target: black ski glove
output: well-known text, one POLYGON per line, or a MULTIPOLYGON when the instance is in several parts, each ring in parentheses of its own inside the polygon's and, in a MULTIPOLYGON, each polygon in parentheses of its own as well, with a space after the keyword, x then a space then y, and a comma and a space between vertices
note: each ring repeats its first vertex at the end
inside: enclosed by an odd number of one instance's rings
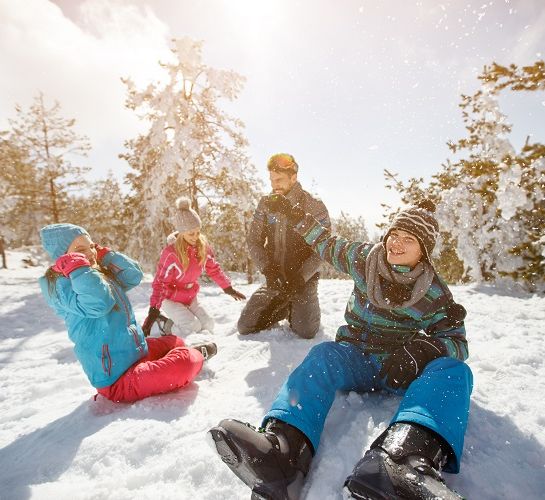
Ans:
POLYGON ((143 324, 142 329, 146 337, 150 335, 153 324, 159 317, 160 315, 160 311, 159 309, 154 307, 150 307, 148 311, 148 314, 143 324))
POLYGON ((294 205, 283 195, 279 194, 273 194, 264 197, 265 201, 265 205, 268 211, 285 215, 287 217, 289 224, 296 225, 306 216, 305 212, 298 204, 294 205))
POLYGON ((383 364, 379 374, 380 379, 386 377, 388 386, 395 389, 402 388, 406 389, 421 373, 426 365, 434 359, 447 355, 445 346, 440 340, 431 338, 416 338, 390 354, 383 364))
POLYGON ((236 291, 232 286, 226 287, 228 288, 223 289, 224 293, 225 293, 233 297, 234 300, 238 301, 245 300, 246 296, 240 292, 236 291))

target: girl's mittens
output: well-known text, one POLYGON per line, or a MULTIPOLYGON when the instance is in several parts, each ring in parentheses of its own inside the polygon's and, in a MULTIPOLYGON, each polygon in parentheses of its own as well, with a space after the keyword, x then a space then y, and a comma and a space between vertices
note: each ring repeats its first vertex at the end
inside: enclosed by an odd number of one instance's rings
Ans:
POLYGON ((74 253, 63 254, 57 259, 55 265, 51 268, 55 271, 62 274, 66 277, 69 277, 69 274, 78 268, 86 266, 90 266, 90 262, 84 254, 80 253, 72 252, 74 253))
POLYGON ((167 238, 167 244, 170 245, 175 243, 177 238, 179 234, 179 231, 174 231, 174 232, 168 235, 167 238))
POLYGON ((112 250, 108 247, 104 247, 100 245, 95 243, 95 249, 97 253, 97 262, 101 262, 104 257, 107 253, 111 251, 112 250))
POLYGON ((149 308, 147 317, 145 319, 142 328, 145 337, 148 337, 150 335, 153 324, 160 316, 160 310, 153 306, 149 308))

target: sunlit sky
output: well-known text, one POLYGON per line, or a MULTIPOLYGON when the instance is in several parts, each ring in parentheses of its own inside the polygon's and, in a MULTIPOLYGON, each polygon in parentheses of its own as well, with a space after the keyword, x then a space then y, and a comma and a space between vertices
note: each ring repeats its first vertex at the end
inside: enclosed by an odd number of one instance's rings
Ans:
MULTIPOLYGON (((384 188, 383 168, 399 173, 403 180, 413 176, 429 178, 447 158, 453 158, 445 143, 465 134, 459 104, 461 94, 478 90, 477 76, 486 63, 527 65, 545 57, 545 2, 541 0, 446 1, 278 0, 174 0, 85 0, 0 0, 0 129, 8 128, 7 118, 14 116, 15 102, 27 108, 38 91, 43 91, 47 102, 60 101, 65 116, 76 118, 78 131, 89 136, 93 149, 85 163, 92 167, 93 178, 105 177, 110 169, 121 179, 129 167, 116 156, 123 151, 123 141, 135 136, 142 126, 133 112, 124 109, 125 89, 119 78, 130 76, 141 86, 162 76, 157 62, 168 57, 170 39, 186 35, 204 41, 204 63, 215 67, 234 70, 248 79, 238 101, 225 104, 225 109, 245 122, 250 155, 261 177, 266 180, 266 159, 277 151, 291 152, 299 162, 302 186, 319 194, 335 217, 342 211, 364 217, 370 228, 382 217, 381 202, 397 205, 399 197, 384 188)), ((513 127, 512 142, 519 148, 528 135, 545 142, 545 94, 506 94, 500 102, 513 127)))

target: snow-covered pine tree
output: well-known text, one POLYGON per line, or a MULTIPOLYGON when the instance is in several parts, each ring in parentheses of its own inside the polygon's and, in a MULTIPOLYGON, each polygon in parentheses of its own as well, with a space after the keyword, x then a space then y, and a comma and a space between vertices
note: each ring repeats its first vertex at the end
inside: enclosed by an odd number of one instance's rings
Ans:
MULTIPOLYGON (((246 152, 247 141, 243 134, 243 122, 224 113, 218 104, 221 99, 235 100, 242 88, 243 78, 234 72, 214 69, 204 64, 201 57, 202 43, 188 38, 173 40, 173 61, 162 63, 167 81, 154 83, 142 90, 137 89, 130 79, 124 80, 128 88, 127 108, 139 112, 142 119, 150 124, 147 132, 126 143, 127 153, 122 155, 133 169, 128 178, 132 191, 130 200, 133 234, 129 242, 129 252, 149 269, 154 265, 165 242, 166 235, 174 229, 172 225, 176 197, 184 195, 191 199, 193 208, 202 213, 205 225, 211 229, 220 208, 230 204, 241 216, 232 231, 240 232, 242 242, 247 215, 252 213, 260 186, 246 152)), ((211 242, 218 249, 229 240, 211 242)))
POLYGON ((402 202, 412 205, 423 197, 431 198, 436 204, 438 217, 442 230, 434 256, 434 262, 441 275, 449 281, 469 280, 473 281, 496 280, 508 275, 534 291, 545 282, 545 239, 542 234, 545 223, 545 145, 525 143, 520 153, 516 153, 508 138, 511 128, 498 106, 498 93, 507 86, 513 90, 545 90, 545 74, 543 61, 519 70, 515 65, 506 68, 495 64, 485 70, 479 78, 483 83, 483 88, 472 96, 464 96, 461 105, 468 136, 449 146, 454 153, 469 152, 468 157, 455 162, 447 161, 440 172, 432 176, 431 182, 425 187, 422 179, 410 179, 406 185, 397 179, 397 175, 387 172, 387 182, 402 195, 402 202))
POLYGON ((91 147, 86 137, 78 135, 74 130, 75 120, 62 118, 60 104, 56 101, 50 109, 46 107, 41 91, 34 99, 33 103, 28 111, 23 110, 18 104, 16 108, 16 118, 8 120, 11 126, 9 138, 11 142, 24 151, 37 173, 37 180, 41 186, 39 203, 43 213, 45 221, 39 221, 39 226, 44 222, 59 222, 63 217, 67 208, 67 201, 70 191, 84 188, 86 184, 83 175, 89 168, 71 164, 76 156, 86 156, 91 147))
MULTIPOLYGON (((518 280, 524 281, 530 289, 535 290, 545 285, 545 239, 544 235, 545 221, 545 145, 538 143, 530 143, 528 138, 519 155, 513 159, 511 169, 501 177, 498 197, 503 218, 509 219, 522 228, 521 238, 510 252, 522 258, 522 264, 506 274, 518 280)), ((541 60, 531 65, 520 68, 515 65, 505 67, 495 63, 485 69, 479 78, 484 82, 493 86, 496 91, 507 89, 514 91, 545 91, 545 62, 541 60)))
MULTIPOLYGON (((515 255, 519 255, 522 260, 522 264, 508 274, 515 279, 524 281, 532 291, 545 287, 545 144, 525 144, 517 160, 517 174, 521 189, 525 196, 524 204, 520 200, 513 217, 522 227, 523 236, 511 251, 515 255)), ((517 194, 522 197, 519 189, 517 194)))
POLYGON ((496 92, 492 86, 485 82, 481 90, 470 96, 462 96, 463 118, 469 133, 467 137, 448 145, 455 154, 468 150, 469 156, 450 164, 450 173, 442 172, 443 183, 449 183, 451 187, 441 190, 436 214, 441 226, 448 228, 458 256, 463 263, 465 275, 475 282, 496 280, 503 274, 511 271, 521 264, 521 258, 509 252, 520 240, 522 228, 508 218, 502 217, 498 190, 504 181, 512 193, 516 188, 511 167, 515 151, 508 138, 511 128, 506 117, 500 110, 496 92))

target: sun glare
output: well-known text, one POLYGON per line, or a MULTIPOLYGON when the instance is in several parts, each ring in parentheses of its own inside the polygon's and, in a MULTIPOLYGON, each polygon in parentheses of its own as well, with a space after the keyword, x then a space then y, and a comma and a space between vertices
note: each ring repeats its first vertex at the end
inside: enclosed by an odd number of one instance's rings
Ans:
POLYGON ((281 18, 282 8, 282 4, 279 2, 260 0, 224 0, 225 13, 235 31, 236 36, 249 42, 261 44, 269 37, 269 34, 277 30, 277 25, 281 18))

